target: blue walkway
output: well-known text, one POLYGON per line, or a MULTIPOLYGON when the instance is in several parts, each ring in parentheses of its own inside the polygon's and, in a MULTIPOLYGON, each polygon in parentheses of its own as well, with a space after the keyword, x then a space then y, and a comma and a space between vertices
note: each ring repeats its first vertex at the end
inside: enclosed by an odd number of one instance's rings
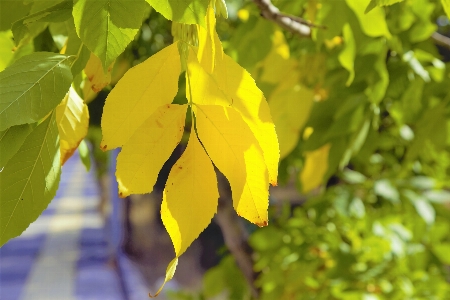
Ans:
POLYGON ((97 299, 120 300, 126 299, 123 286, 113 259, 113 252, 107 237, 110 236, 103 220, 96 208, 99 201, 99 193, 93 171, 87 173, 76 154, 64 165, 61 181, 57 195, 47 209, 21 236, 10 241, 0 249, 0 300, 75 300, 80 299, 84 300, 97 299))

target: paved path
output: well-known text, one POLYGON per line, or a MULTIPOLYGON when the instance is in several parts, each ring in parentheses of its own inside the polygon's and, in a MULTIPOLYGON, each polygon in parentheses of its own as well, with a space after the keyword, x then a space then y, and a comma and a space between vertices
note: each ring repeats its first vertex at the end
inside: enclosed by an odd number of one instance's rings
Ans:
POLYGON ((87 173, 76 154, 64 165, 61 181, 57 195, 47 209, 21 236, 10 241, 0 249, 0 300, 73 300, 80 299, 93 300, 97 299, 120 300, 125 299, 121 281, 116 270, 111 262, 112 253, 107 240, 108 235, 102 219, 96 209, 99 199, 98 191, 93 172, 87 173))

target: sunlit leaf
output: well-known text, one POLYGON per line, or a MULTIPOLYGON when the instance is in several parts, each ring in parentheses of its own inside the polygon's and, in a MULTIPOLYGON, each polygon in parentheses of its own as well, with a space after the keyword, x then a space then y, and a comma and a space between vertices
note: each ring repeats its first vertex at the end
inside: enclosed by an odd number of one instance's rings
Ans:
POLYGON ((91 53, 84 70, 87 77, 90 82, 91 89, 96 93, 99 92, 111 82, 111 74, 114 63, 114 60, 105 72, 102 66, 102 63, 98 57, 95 54, 91 53))
POLYGON ((181 67, 177 44, 172 44, 154 55, 142 63, 132 68, 126 73, 109 94, 103 110, 102 123, 102 131, 103 137, 101 145, 102 149, 107 150, 123 146, 134 133, 153 112, 158 108, 166 104, 170 104, 177 93, 178 88, 178 79, 181 67))
POLYGON ((175 22, 187 24, 197 24, 205 26, 205 17, 208 5, 210 1, 208 0, 146 0, 154 9, 160 13, 167 19, 171 20, 175 22))
POLYGON ((22 124, 24 125, 19 125, 11 127, 1 132, 0 133, 0 171, 6 164, 17 152, 24 142, 26 138, 32 130, 33 126, 29 124, 22 124))
POLYGON ((382 8, 378 7, 373 8, 370 12, 366 14, 365 11, 368 4, 368 0, 346 0, 346 2, 356 15, 358 19, 361 26, 362 31, 368 36, 372 37, 376 37, 383 36, 387 38, 392 38, 388 28, 385 17, 385 14, 382 8))
POLYGON ((74 89, 70 88, 69 92, 65 97, 61 103, 56 109, 56 120, 60 137, 61 164, 64 164, 72 155, 87 133, 89 124, 89 114, 88 107, 78 95, 74 89))
POLYGON ((167 104, 159 108, 145 120, 143 124, 133 132, 133 134, 123 146, 118 158, 116 175, 119 186, 119 196, 124 197, 133 194, 139 194, 148 193, 152 191, 157 179, 158 173, 177 145, 180 141, 184 131, 185 118, 187 106, 185 105, 167 104))
POLYGON ((251 222, 260 226, 265 226, 268 222, 267 207, 268 209, 268 177, 267 170, 262 152, 254 135, 244 120, 239 112, 232 108, 213 105, 197 105, 193 107, 196 118, 196 122, 198 135, 209 156, 214 163, 230 182, 234 207, 238 214, 251 222))

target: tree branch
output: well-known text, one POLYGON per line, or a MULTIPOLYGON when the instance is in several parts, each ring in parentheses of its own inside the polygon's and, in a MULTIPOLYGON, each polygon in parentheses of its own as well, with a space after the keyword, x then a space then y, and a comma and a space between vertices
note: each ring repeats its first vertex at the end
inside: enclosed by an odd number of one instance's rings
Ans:
POLYGON ((259 290, 255 285, 255 281, 258 275, 253 269, 253 262, 252 257, 253 250, 247 241, 248 235, 234 209, 232 204, 231 189, 226 178, 219 172, 216 172, 217 176, 220 195, 217 215, 216 215, 215 220, 221 229, 225 243, 243 274, 250 288, 253 298, 257 299, 259 295, 259 290))
POLYGON ((278 8, 273 5, 270 0, 252 0, 257 5, 261 12, 261 16, 262 16, 268 20, 273 22, 277 24, 281 27, 293 33, 302 37, 311 37, 311 28, 326 28, 323 26, 314 24, 310 22, 299 17, 287 14, 280 12, 278 8))
POLYGON ((437 32, 434 32, 431 37, 437 45, 439 45, 449 50, 450 50, 450 38, 437 32))

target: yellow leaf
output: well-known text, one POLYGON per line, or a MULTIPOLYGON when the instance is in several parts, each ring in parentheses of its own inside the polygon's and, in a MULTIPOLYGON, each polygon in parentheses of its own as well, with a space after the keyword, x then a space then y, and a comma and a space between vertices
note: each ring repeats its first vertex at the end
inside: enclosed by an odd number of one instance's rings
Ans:
POLYGON ((86 75, 91 85, 92 90, 96 93, 99 92, 111 82, 111 72, 114 66, 114 62, 109 66, 106 73, 104 72, 101 60, 94 54, 92 52, 88 61, 84 69, 86 75))
POLYGON ((60 137, 60 142, 61 164, 64 164, 72 155, 87 133, 89 124, 89 113, 88 108, 81 98, 78 95, 75 90, 71 87, 68 93, 60 104, 56 107, 56 120, 60 137))
POLYGON ((194 105, 193 108, 196 118, 196 123, 198 135, 209 156, 216 166, 226 177, 230 183, 234 207, 238 214, 253 223, 259 226, 266 226, 268 222, 267 208, 268 210, 268 175, 262 152, 255 137, 249 127, 238 112, 233 108, 214 105, 194 105))
POLYGON ((215 38, 216 33, 215 29, 216 21, 214 13, 214 10, 210 4, 207 11, 206 20, 206 29, 197 24, 199 45, 197 54, 198 60, 207 72, 211 74, 213 72, 215 64, 215 49, 216 51, 215 38))
POLYGON ((143 123, 157 108, 166 104, 170 104, 177 93, 178 89, 178 80, 181 69, 177 43, 174 43, 154 55, 142 63, 130 69, 122 78, 108 96, 104 107, 102 119, 102 128, 103 138, 101 144, 102 150, 109 150, 124 145, 133 134, 143 123))
MULTIPOLYGON (((298 142, 300 136, 300 132, 308 119, 314 98, 314 92, 295 81, 286 87, 282 85, 273 92, 269 99, 269 105, 275 125, 280 147, 280 160, 286 156, 294 149, 298 142)), ((294 72, 292 77, 298 78, 294 72)))
POLYGON ((216 54, 216 65, 213 75, 208 74, 198 62, 193 50, 189 54, 188 67, 188 79, 191 83, 186 92, 188 99, 192 96, 193 103, 209 105, 218 105, 226 107, 232 107, 241 114, 243 119, 252 132, 263 152, 264 160, 268 170, 269 178, 269 182, 273 185, 277 184, 278 167, 279 157, 279 148, 277 136, 270 112, 269 106, 263 94, 258 88, 250 74, 240 66, 230 57, 223 53, 223 60, 218 60, 216 54))
POLYGON ((156 181, 159 171, 170 156, 176 146, 180 141, 184 132, 185 118, 187 105, 166 104, 155 111, 133 134, 123 147, 118 156, 117 165, 116 176, 119 188, 119 196, 125 197, 131 194, 141 194, 151 192, 156 181))
POLYGON ((323 179, 328 169, 328 157, 331 144, 326 144, 320 148, 310 152, 306 152, 306 157, 305 164, 300 174, 300 179, 303 188, 303 192, 306 193, 312 190, 322 184, 323 179))
POLYGON ((166 274, 165 279, 163 283, 157 292, 153 295, 149 294, 150 299, 151 298, 154 298, 158 296, 162 290, 164 286, 168 281, 172 279, 175 273, 178 262, 178 257, 176 257, 170 262, 166 270, 166 274))
POLYGON ((210 159, 200 143, 195 133, 195 129, 192 129, 187 147, 183 154, 171 169, 163 194, 163 200, 161 208, 161 216, 163 223, 171 238, 175 251, 177 257, 184 253, 187 248, 209 224, 217 210, 218 200, 219 196, 215 171, 210 159))

